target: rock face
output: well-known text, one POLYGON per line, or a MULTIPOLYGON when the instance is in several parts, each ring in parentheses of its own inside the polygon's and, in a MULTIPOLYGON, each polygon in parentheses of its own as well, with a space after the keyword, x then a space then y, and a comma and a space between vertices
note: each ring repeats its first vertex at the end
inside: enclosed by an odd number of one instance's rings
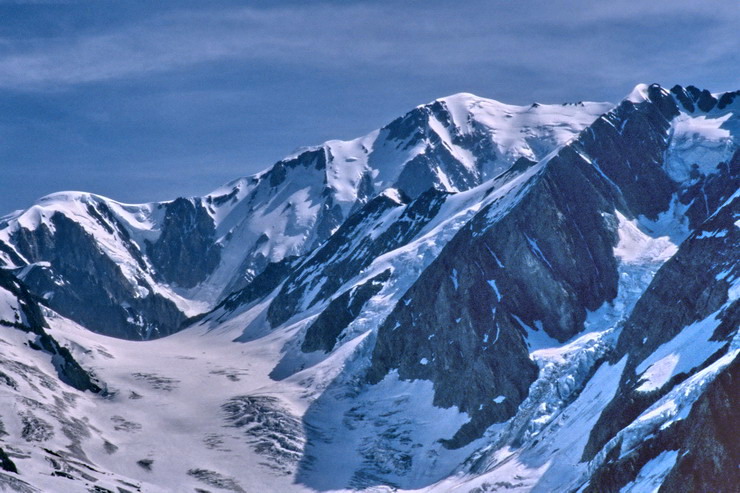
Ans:
POLYGON ((437 215, 448 194, 431 188, 411 202, 406 196, 395 192, 378 196, 348 219, 332 237, 305 261, 296 267, 294 272, 286 281, 270 307, 267 318, 273 326, 280 325, 304 308, 329 297, 348 281, 368 267, 377 258, 408 243, 437 215), (384 228, 383 222, 394 212, 400 215, 384 228), (365 231, 366 235, 357 235, 358 231, 365 231), (313 297, 307 298, 308 293, 313 297))
MULTIPOLYGON (((62 193, 0 220, 0 320, 21 343, 1 362, 0 387, 19 410, 7 433, 0 415, 0 484, 30 461, 29 447, 72 437, 67 450, 97 477, 110 471, 187 489, 202 486, 235 490, 327 491, 376 487, 420 491, 733 491, 740 451, 732 431, 737 418, 737 364, 740 318, 740 100, 737 92, 716 94, 690 86, 666 88, 641 84, 617 106, 596 104, 511 106, 461 93, 420 106, 366 137, 302 149, 254 177, 237 180, 204 197, 130 206, 88 194, 62 193), (191 449, 198 464, 171 464, 162 443, 191 449), (107 457, 120 449, 107 436, 136 449, 135 461, 125 467, 107 457), (82 331, 73 322, 103 334, 130 339, 153 339, 187 329, 175 337, 145 343, 121 342, 82 331), (74 421, 70 409, 103 409, 104 418, 74 421), (43 392, 60 389, 57 379, 83 392, 55 400, 43 392), (112 378, 110 392, 83 365, 112 378), (51 358, 53 378, 32 366, 46 367, 38 355, 51 358), (23 399, 23 392, 37 393, 44 406, 23 399), (92 392, 110 398, 100 408, 92 392), (25 448, 4 439, 17 434, 25 448), (180 432, 198 428, 196 440, 180 432), (134 443, 120 437, 141 432, 134 443), (157 437, 162 426, 173 436, 157 437), (194 420, 190 408, 205 414, 194 420)), ((42 457, 72 479, 86 477, 48 455, 42 457)))
POLYGON ((435 382, 435 404, 445 408, 455 405, 474 417, 449 446, 464 445, 494 421, 504 421, 513 414, 536 376, 536 368, 529 358, 525 337, 528 329, 537 327, 562 341, 576 333, 583 324, 587 309, 593 310, 616 295, 616 265, 610 250, 616 240, 613 226, 602 216, 610 205, 594 186, 571 171, 569 181, 559 181, 566 176, 559 169, 574 164, 565 158, 555 157, 507 214, 496 221, 496 203, 480 212, 448 245, 408 292, 380 329, 369 376, 370 382, 377 382, 392 368, 398 368, 400 378, 429 379, 435 382), (577 196, 586 199, 574 204, 557 199, 566 196, 577 196), (500 394, 507 398, 501 405, 492 401, 500 394), (464 387, 453 384, 461 378, 470 384, 464 387), (506 368, 518 368, 516 374, 507 373, 506 368))
POLYGON ((740 460, 740 447, 734 435, 734 430, 739 404, 737 390, 740 376, 738 363, 736 360, 729 368, 719 375, 695 404, 686 420, 676 434, 683 438, 676 464, 666 477, 662 487, 665 491, 692 492, 730 491, 740 482, 740 474, 735 466, 740 460))
MULTIPOLYGON (((17 252, 28 262, 28 266, 19 272, 25 283, 37 294, 44 297, 55 311, 103 334, 124 338, 144 339, 168 334, 177 330, 185 317, 173 302, 157 293, 153 282, 143 276, 135 276, 133 282, 113 259, 101 251, 97 239, 76 222, 56 211, 48 218, 48 222, 33 230, 21 228, 14 232, 10 238, 17 252)), ((123 226, 115 222, 105 220, 102 215, 96 217, 110 235, 116 237, 127 247, 126 252, 141 265, 145 265, 140 251, 131 243, 123 226)), ((88 210, 97 210, 89 205, 88 210)))
POLYGON ((359 316, 368 300, 382 290, 384 282, 390 278, 390 270, 385 272, 354 288, 345 292, 341 295, 334 299, 307 330, 301 349, 306 352, 321 350, 327 353, 333 349, 344 329, 359 316))
POLYGON ((60 345, 45 329, 47 325, 38 302, 23 284, 8 271, 0 268, 0 303, 10 308, 9 313, 4 311, 0 316, 0 326, 11 327, 36 335, 35 341, 30 343, 32 348, 48 353, 57 372, 59 379, 66 384, 82 391, 88 390, 94 393, 98 393, 102 391, 98 381, 88 372, 84 370, 74 358, 68 349, 60 345), (7 315, 12 311, 13 317, 7 315))
MULTIPOLYGON (((575 140, 549 159, 516 203, 501 211, 493 204, 480 212, 445 248, 404 297, 379 330, 368 379, 372 383, 378 382, 392 369, 398 369, 401 379, 428 379, 435 382, 435 404, 444 407, 456 406, 473 417, 448 444, 452 446, 465 445, 493 423, 503 421, 514 415, 537 374, 525 340, 528 333, 537 329, 562 342, 582 331, 587 311, 594 311, 617 296, 617 259, 612 251, 618 242, 616 214, 656 219, 668 209, 674 192, 686 185, 671 181, 663 159, 670 141, 671 120, 680 114, 671 94, 657 86, 649 86, 642 102, 626 101, 599 119, 575 140), (491 402, 499 394, 507 398, 501 406, 491 402), (462 388, 454 383, 462 378, 471 385, 462 388), (521 369, 513 375, 507 368, 521 369)), ((711 202, 718 203, 732 189, 732 185, 719 187, 711 202)), ((687 292, 696 293, 703 280, 686 286, 687 292)))
POLYGON ((626 357, 627 363, 619 384, 619 391, 603 412, 599 421, 591 432, 589 442, 584 450, 584 458, 589 460, 623 429, 647 409, 698 370, 702 370, 720 356, 735 348, 732 340, 740 326, 740 304, 733 283, 740 274, 737 255, 740 248, 740 232, 734 223, 740 210, 740 196, 735 194, 683 243, 676 254, 662 267, 626 322, 612 357, 613 362, 626 357), (670 344, 697 323, 708 323, 704 341, 697 335, 692 350, 703 357, 695 358, 695 366, 683 366, 684 371, 671 373, 669 378, 655 376, 656 383, 649 383, 651 372, 644 362, 662 347, 670 344))
POLYGON ((659 491, 674 492, 717 492, 732 491, 740 479, 736 465, 740 459, 740 450, 733 430, 739 404, 736 390, 738 383, 738 363, 736 360, 716 378, 694 404, 687 417, 647 439, 639 448, 621 456, 617 454, 618 448, 605 464, 595 471, 585 492, 616 492, 637 479, 645 465, 661 457, 670 456, 675 462, 666 474, 659 491))
MULTIPOLYGON (((0 264, 14 269, 39 295, 47 295, 51 308, 95 331, 121 338, 146 339, 161 337, 179 330, 185 319, 211 310, 240 289, 246 289, 267 266, 321 247, 348 218, 389 187, 394 187, 408 198, 421 198, 429 188, 454 193, 476 187, 521 158, 537 160, 587 126, 611 105, 602 102, 559 106, 515 107, 463 93, 420 106, 375 132, 349 142, 331 141, 319 146, 300 150, 257 175, 237 180, 205 196, 152 204, 128 205, 90 194, 62 193, 46 197, 28 210, 13 214, 0 220, 0 264)), ((295 310, 294 306, 271 316, 273 322, 295 310)))
POLYGON ((147 253, 153 265, 164 281, 176 284, 185 288, 192 288, 207 278, 220 263, 220 246, 215 243, 215 225, 213 219, 208 213, 200 200, 189 200, 181 198, 162 206, 165 210, 161 233, 156 242, 147 242, 147 253))

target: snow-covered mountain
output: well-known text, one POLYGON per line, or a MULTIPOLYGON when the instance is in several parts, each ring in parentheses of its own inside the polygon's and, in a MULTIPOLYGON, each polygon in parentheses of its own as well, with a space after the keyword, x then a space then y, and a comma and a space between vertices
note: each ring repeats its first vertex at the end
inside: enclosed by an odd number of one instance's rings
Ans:
POLYGON ((306 253, 321 244, 353 213, 388 187, 395 187, 413 199, 431 187, 453 193, 469 189, 504 171, 521 158, 536 161, 574 136, 612 105, 601 103, 580 103, 571 105, 516 107, 464 93, 420 106, 381 129, 351 142, 333 141, 297 152, 256 176, 237 180, 205 196, 151 204, 129 205, 91 194, 66 192, 45 197, 32 207, 0 219, 0 265, 25 269, 17 274, 36 292, 43 294, 52 308, 96 331, 123 338, 144 339, 166 335, 178 330, 186 318, 208 310, 233 291, 245 286, 270 263, 306 253))
POLYGON ((254 177, 239 179, 204 197, 132 206, 86 193, 57 193, 0 220, 0 320, 4 350, 0 354, 0 485, 15 491, 392 491, 730 491, 738 483, 737 374, 740 277, 740 92, 714 94, 694 88, 638 85, 620 104, 586 103, 516 107, 462 93, 421 106, 365 137, 301 150, 254 177))

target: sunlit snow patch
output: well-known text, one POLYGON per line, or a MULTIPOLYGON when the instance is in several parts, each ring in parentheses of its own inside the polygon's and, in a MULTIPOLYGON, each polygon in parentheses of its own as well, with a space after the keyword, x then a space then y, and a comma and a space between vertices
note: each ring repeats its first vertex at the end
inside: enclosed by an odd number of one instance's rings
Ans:
POLYGON ((642 383, 637 390, 643 392, 659 389, 675 375, 688 372, 701 364, 724 345, 725 341, 713 341, 709 340, 720 322, 717 318, 719 311, 712 315, 683 329, 676 337, 662 345, 637 367, 636 373, 641 376, 642 383))

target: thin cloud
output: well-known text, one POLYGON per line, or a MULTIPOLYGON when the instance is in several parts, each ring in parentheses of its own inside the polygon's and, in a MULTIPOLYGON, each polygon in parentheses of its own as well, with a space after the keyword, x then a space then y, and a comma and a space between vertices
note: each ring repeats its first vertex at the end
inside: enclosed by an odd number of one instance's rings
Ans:
MULTIPOLYGON (((396 3, 319 5, 261 9, 249 8, 169 12, 127 25, 111 26, 102 33, 23 42, 3 40, 0 53, 0 87, 18 90, 40 90, 84 83, 109 81, 189 69, 204 64, 230 61, 247 65, 285 63, 317 70, 386 70, 431 75, 442 70, 482 69, 486 67, 530 69, 556 74, 565 67, 576 73, 583 73, 607 60, 613 65, 603 67, 605 77, 624 75, 624 70, 639 71, 646 61, 661 65, 663 55, 675 54, 684 38, 692 39, 695 48, 683 54, 684 62, 705 63, 733 56, 737 49, 732 31, 739 22, 737 9, 728 8, 724 15, 715 15, 720 3, 712 3, 711 10, 700 2, 497 2, 474 3, 454 9, 435 3, 396 3), (674 33, 674 39, 660 41, 665 28, 684 19, 695 19, 696 32, 674 33), (628 39, 631 29, 636 40, 652 27, 654 45, 638 47, 628 39)), ((674 58, 665 55, 666 63, 675 63, 674 58)))

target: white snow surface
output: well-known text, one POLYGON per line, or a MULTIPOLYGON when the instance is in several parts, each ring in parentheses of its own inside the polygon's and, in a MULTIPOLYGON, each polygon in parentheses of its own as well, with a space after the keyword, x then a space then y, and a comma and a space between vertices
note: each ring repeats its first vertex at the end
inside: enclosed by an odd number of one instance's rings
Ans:
POLYGON ((651 236, 641 230, 637 221, 628 219, 618 211, 616 213, 619 222, 618 233, 619 241, 614 250, 614 255, 626 264, 632 264, 650 262, 657 262, 661 263, 671 257, 677 251, 678 247, 671 239, 669 235, 656 237, 651 236))
POLYGON ((23 314, 16 297, 4 288, 0 288, 0 322, 17 323, 22 323, 23 314))
MULTIPOLYGON (((657 270, 688 234, 678 203, 657 221, 629 220, 617 212, 619 287, 617 298, 587 315, 586 330, 564 344, 553 340, 539 327, 522 326, 539 373, 513 419, 491 426, 482 437, 461 449, 449 451, 438 440, 451 437, 470 417, 455 408, 434 408, 430 381, 401 381, 393 371, 379 384, 368 389, 360 377, 368 363, 377 327, 449 240, 482 208, 496 201, 488 216, 492 222, 513 208, 554 151, 611 106, 606 104, 509 106, 465 93, 442 99, 455 126, 449 127, 430 114, 428 126, 467 170, 482 166, 485 176, 495 176, 502 165, 523 156, 541 162, 507 183, 486 183, 461 192, 440 175, 441 186, 457 193, 448 197, 437 215, 408 244, 380 256, 337 291, 342 293, 390 268, 394 275, 346 330, 342 341, 330 354, 303 354, 298 349, 305 329, 329 300, 324 300, 278 328, 268 328, 265 314, 273 296, 230 314, 220 313, 170 337, 144 343, 111 339, 91 332, 46 309, 50 332, 109 387, 106 398, 60 385, 47 354, 28 349, 29 336, 12 328, 0 332, 0 369, 19 383, 0 387, 0 417, 10 437, 20 437, 25 424, 36 418, 37 428, 52 433, 41 441, 3 438, 3 444, 27 479, 43 491, 88 491, 90 484, 50 475, 50 458, 82 470, 111 490, 131 484, 146 492, 212 490, 227 484, 234 491, 342 491, 350 485, 373 485, 367 491, 409 490, 447 492, 506 483, 507 491, 568 491, 578 488, 618 442, 622 455, 658 429, 686 416, 704 389, 740 352, 736 336, 728 353, 675 387, 608 443, 591 463, 579 462, 590 431, 616 390, 627 359, 611 365, 601 361, 614 346, 623 322, 657 270), (230 423, 224 404, 246 397, 268 407, 279 426, 260 435, 259 427, 230 423), (482 130, 497 148, 498 163, 478 163, 457 137, 482 130), (303 458, 290 453, 292 445, 302 449, 310 435, 313 439, 303 458), (62 461, 43 448, 68 454, 62 461), (151 471, 136 463, 152 459, 151 471)), ((279 187, 270 185, 266 172, 232 182, 203 198, 215 223, 223 262, 204 284, 191 290, 151 283, 190 315, 209 308, 252 253, 273 260, 310 250, 326 189, 344 217, 363 200, 357 193, 365 173, 372 177, 373 193, 384 193, 399 204, 371 227, 375 236, 391 225, 403 208, 400 194, 392 185, 406 162, 424 151, 428 142, 409 147, 387 139, 387 128, 352 141, 331 141, 307 151, 322 151, 327 159, 326 169, 302 166, 289 169, 279 187), (214 199, 232 194, 216 206, 214 199), (256 245, 263 233, 269 240, 256 245)), ((60 211, 83 226, 131 280, 142 274, 117 233, 109 233, 86 212, 87 205, 105 201, 142 251, 145 240, 157 241, 164 216, 157 204, 125 205, 95 195, 70 192, 48 196, 30 209, 2 218, 1 241, 18 228, 51 228, 50 215, 60 211)), ((722 346, 708 339, 717 323, 715 314, 686 328, 640 363, 641 392, 661 388, 675 374, 694 370, 722 346)), ((673 131, 687 142, 697 136, 721 144, 729 120, 712 113, 677 122, 673 131)), ((646 465, 625 491, 648 491, 660 482, 677 458, 667 451, 646 465)), ((0 289, 0 319, 11 320, 20 310, 9 292, 0 289)), ((673 172, 681 173, 692 145, 671 151, 673 172)), ((646 86, 638 86, 630 97, 637 103, 645 97, 646 86)), ((732 282, 729 301, 738 297, 738 282, 732 282)), ((542 256, 535 241, 528 246, 542 256)))
POLYGON ((659 347, 636 368, 636 373, 641 376, 642 384, 638 387, 638 391, 652 391, 660 388, 674 376, 680 373, 688 372, 701 364, 724 345, 724 341, 713 341, 709 339, 721 321, 716 318, 720 312, 716 312, 711 316, 691 324, 680 331, 677 336, 659 347))
POLYGON ((710 174, 716 171, 717 164, 721 162, 728 162, 737 148, 737 123, 738 117, 733 113, 728 111, 721 114, 714 113, 698 115, 689 113, 682 113, 672 121, 671 128, 672 136, 666 157, 666 169, 673 180, 681 182, 688 179, 693 167, 698 171, 704 174, 710 174))
MULTIPOLYGON (((351 141, 331 140, 319 146, 302 149, 267 170, 250 177, 237 179, 201 198, 189 199, 202 202, 215 222, 216 230, 215 242, 222 247, 220 265, 203 283, 190 289, 160 284, 155 289, 177 304, 187 316, 209 310, 243 278, 249 279, 259 272, 261 262, 278 261, 288 256, 306 253, 321 240, 317 231, 323 207, 336 206, 340 222, 372 196, 392 186, 408 162, 427 151, 430 145, 442 145, 450 151, 461 166, 478 175, 479 184, 509 167, 519 156, 537 160, 569 140, 613 105, 606 103, 584 103, 561 105, 513 106, 463 93, 437 100, 447 106, 452 121, 451 126, 441 122, 427 110, 434 102, 416 108, 427 120, 426 134, 421 140, 408 148, 401 142, 389 138, 388 126, 351 141), (490 163, 477 163, 471 151, 456 143, 458 139, 474 131, 490 141, 496 152, 490 163), (370 182, 370 196, 360 195, 362 180, 370 182), (274 175, 279 176, 278 168, 284 170, 284 177, 273 184, 274 175)), ((85 209, 89 204, 106 203, 132 236, 134 248, 146 253, 145 240, 156 241, 161 232, 166 202, 134 205, 122 203, 96 195, 78 192, 61 192, 40 199, 37 204, 24 211, 18 211, 0 219, 0 240, 12 247, 11 234, 21 228, 32 230, 45 226, 53 233, 50 216, 58 212, 77 222, 98 241, 103 252, 117 263, 134 287, 138 276, 150 280, 154 268, 141 269, 127 250, 124 239, 105 230, 85 209)), ((440 167, 435 172, 439 181, 437 186, 450 191, 461 191, 440 167)), ((14 264, 4 252, 0 256, 9 266, 14 264)))
POLYGON ((625 99, 633 103, 638 104, 648 99, 647 93, 649 85, 644 83, 641 83, 636 85, 631 92, 627 95, 625 99))
POLYGON ((674 450, 664 451, 656 457, 645 464, 640 471, 636 479, 620 489, 620 493, 657 492, 662 484, 663 481, 675 464, 678 457, 678 451, 674 450))

